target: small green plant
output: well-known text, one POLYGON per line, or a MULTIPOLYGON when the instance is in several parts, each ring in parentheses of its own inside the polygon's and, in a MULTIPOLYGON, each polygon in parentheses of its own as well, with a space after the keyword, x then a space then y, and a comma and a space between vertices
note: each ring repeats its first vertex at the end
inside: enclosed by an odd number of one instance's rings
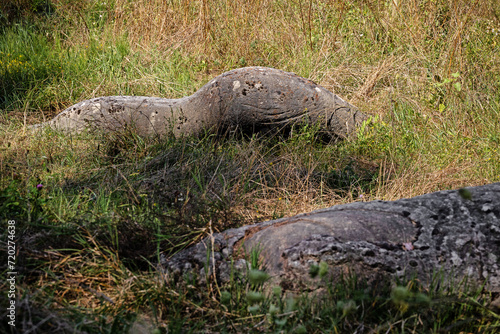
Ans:
POLYGON ((47 205, 50 200, 44 185, 41 182, 34 185, 30 183, 22 192, 24 183, 18 180, 13 180, 9 185, 0 191, 0 200, 2 204, 0 206, 0 217, 5 217, 5 219, 11 219, 16 218, 30 222, 42 223, 50 221, 52 219, 52 215, 47 205))
POLYGON ((387 155, 391 149, 393 133, 387 123, 382 120, 378 115, 374 117, 371 117, 362 124, 357 134, 358 140, 352 144, 355 145, 357 153, 363 156, 367 156, 373 159, 380 159, 387 155))
POLYGON ((262 277, 260 276, 262 272, 259 271, 259 269, 263 269, 263 263, 261 255, 261 248, 262 247, 258 246, 257 247, 253 247, 250 251, 249 258, 249 262, 250 268, 247 269, 251 270, 248 272, 254 276, 252 277, 262 277))
POLYGON ((248 278, 251 285, 257 286, 261 285, 266 282, 269 278, 269 275, 263 271, 255 269, 251 269, 248 274, 248 278))
POLYGON ((2 218, 6 219, 9 217, 14 217, 25 216, 27 208, 24 199, 21 195, 19 190, 19 186, 21 182, 17 180, 12 180, 5 188, 0 191, 0 211, 2 214, 2 218))
POLYGON ((410 291, 407 287, 403 286, 397 286, 392 289, 391 294, 391 300, 396 306, 400 312, 405 313, 411 305, 417 305, 423 307, 429 307, 431 300, 428 295, 420 292, 414 292, 410 291))

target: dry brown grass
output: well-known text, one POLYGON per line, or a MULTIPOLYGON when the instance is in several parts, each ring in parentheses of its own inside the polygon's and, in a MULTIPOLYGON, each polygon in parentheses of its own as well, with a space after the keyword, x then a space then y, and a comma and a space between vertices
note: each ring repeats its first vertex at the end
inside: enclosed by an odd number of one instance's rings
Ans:
MULTIPOLYGON (((119 0, 109 13, 107 27, 117 36, 126 32, 133 49, 147 56, 150 50, 160 51, 161 59, 151 59, 153 67, 159 62, 167 62, 177 51, 202 70, 197 73, 200 84, 222 72, 239 66, 256 65, 270 66, 292 71, 312 79, 353 102, 370 115, 391 115, 395 103, 407 103, 424 115, 437 133, 444 127, 454 127, 454 131, 468 137, 478 136, 481 126, 468 110, 465 99, 479 106, 484 105, 484 92, 496 88, 486 76, 500 66, 500 59, 491 53, 489 62, 480 64, 470 58, 470 48, 480 48, 476 38, 486 26, 499 28, 497 4, 493 1, 394 1, 333 1, 309 2, 300 0, 287 2, 259 1, 243 1, 223 2, 207 0, 193 1, 129 1, 119 0), (456 72, 460 73, 461 92, 454 91, 451 84, 442 86, 445 96, 436 98, 436 86, 456 72), (439 112, 440 104, 447 105, 445 112, 439 112)), ((452 159, 440 173, 450 178, 447 182, 428 179, 418 176, 420 172, 411 171, 400 181, 410 190, 397 193, 379 194, 384 198, 395 198, 441 188, 456 187, 464 184, 484 182, 489 179, 467 173, 474 170, 469 161, 462 165, 452 159), (448 168, 460 169, 463 173, 447 173, 448 168), (413 173, 417 174, 414 180, 409 176, 413 173)), ((430 174, 435 165, 426 165, 423 157, 418 163, 423 175, 430 174)), ((108 31, 104 28, 103 39, 108 38, 108 31)), ((153 81, 151 87, 153 95, 155 85, 153 81)))
MULTIPOLYGON (((165 94, 175 97, 188 94, 216 75, 235 67, 257 65, 271 66, 295 72, 312 79, 354 103, 368 114, 390 118, 399 104, 406 103, 426 119, 426 129, 413 128, 431 141, 428 133, 448 133, 451 137, 459 135, 471 139, 489 136, 493 125, 485 126, 493 117, 481 115, 490 113, 493 106, 489 93, 495 94, 498 85, 490 76, 500 69, 500 56, 483 50, 479 36, 484 32, 500 28, 498 4, 494 1, 450 1, 444 0, 378 1, 362 0, 349 2, 332 0, 316 2, 298 0, 278 2, 265 0, 245 1, 182 0, 174 1, 117 0, 113 7, 98 7, 106 19, 100 29, 91 29, 86 12, 97 5, 93 1, 74 2, 54 1, 60 13, 73 28, 64 32, 68 36, 64 41, 73 47, 87 45, 92 38, 103 45, 110 44, 115 37, 125 35, 134 53, 142 58, 139 65, 126 58, 123 66, 131 66, 138 75, 126 82, 132 91, 137 87, 141 94, 160 95, 165 94), (172 62, 181 57, 194 68, 195 82, 192 87, 183 87, 149 70, 172 62), (460 83, 461 91, 453 89, 454 83, 460 83), (451 76, 458 72, 457 79, 451 76)), ((409 170, 392 175, 398 180, 386 181, 387 190, 376 191, 380 198, 397 198, 445 188, 493 181, 490 171, 483 171, 484 165, 474 166, 473 158, 484 159, 479 147, 468 148, 461 143, 434 150, 448 150, 450 156, 439 163, 425 155, 413 158, 414 164, 409 170), (446 176, 446 181, 441 177, 426 177, 435 173, 446 176), (455 156, 458 151, 466 152, 465 157, 455 156)), ((86 98, 120 92, 115 82, 100 82, 98 86, 88 84, 86 98)), ((296 190, 297 201, 279 204, 288 212, 296 212, 292 208, 308 209, 296 204, 317 196, 315 202, 333 204, 323 200, 324 194, 311 195, 296 190)), ((287 187, 298 182, 297 189, 309 189, 301 184, 308 181, 287 179, 287 187)), ((275 189, 277 199, 285 195, 275 189)), ((442 145, 441 139, 435 145, 442 145)))
MULTIPOLYGON (((169 322, 174 312, 168 309, 176 300, 181 316, 201 320, 220 306, 216 295, 200 297, 199 290, 178 291, 164 285, 154 273, 132 273, 121 261, 141 262, 160 247, 167 255, 214 231, 355 201, 388 200, 411 197, 435 191, 500 181, 500 116, 499 112, 500 70, 500 6, 497 0, 391 0, 253 1, 177 0, 116 0, 113 7, 94 0, 74 1, 52 0, 59 14, 48 32, 58 36, 67 49, 83 58, 82 73, 64 73, 61 85, 51 87, 53 111, 38 108, 28 100, 23 109, 7 110, 0 115, 0 189, 15 181, 25 201, 46 200, 41 219, 57 226, 66 224, 81 238, 81 245, 74 245, 74 239, 65 235, 56 244, 64 249, 71 240, 73 250, 48 249, 59 230, 30 236, 41 244, 26 244, 28 259, 42 263, 43 272, 34 269, 23 287, 36 302, 22 301, 27 314, 34 314, 33 305, 44 307, 38 321, 65 309, 94 309, 108 317, 108 324, 119 311, 154 313, 146 305, 154 305, 157 318, 169 322), (23 126, 54 113, 78 101, 102 95, 129 94, 174 97, 190 94, 221 72, 244 66, 268 66, 294 72, 313 80, 358 106, 362 111, 379 118, 359 139, 325 146, 314 139, 224 138, 187 138, 169 143, 123 135, 70 137, 52 133, 28 134, 23 126), (118 39, 130 49, 120 61, 105 63, 92 60, 114 55, 118 39), (30 189, 40 181, 45 185, 37 200, 30 189), (202 307, 189 300, 205 298, 202 307)), ((26 226, 27 235, 43 227, 26 226)), ((70 329, 68 324, 60 322, 61 328, 70 329)))

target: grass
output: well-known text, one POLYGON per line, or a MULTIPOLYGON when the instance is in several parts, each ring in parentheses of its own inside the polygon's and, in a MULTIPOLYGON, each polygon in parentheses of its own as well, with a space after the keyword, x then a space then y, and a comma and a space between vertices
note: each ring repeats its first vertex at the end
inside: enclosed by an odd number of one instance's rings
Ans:
MULTIPOLYGON (((222 332, 495 333, 500 325, 498 310, 489 304, 495 296, 465 283, 447 286, 450 277, 436 275, 436 285, 421 287, 416 280, 369 286, 357 277, 346 276, 344 282, 325 282, 321 295, 305 291, 292 295, 272 286, 265 290, 250 277, 235 275, 226 287, 211 281, 200 287, 192 280, 172 282, 155 270, 155 263, 194 243, 212 232, 358 200, 391 200, 441 190, 500 181, 500 57, 500 7, 496 1, 300 1, 133 1, 119 0, 96 1, 25 0, 0 4, 0 221, 16 220, 17 269, 18 331, 115 333, 130 332, 222 332), (76 102, 98 96, 126 94, 177 98, 189 95, 218 74, 242 66, 270 66, 306 76, 353 103, 372 117, 353 139, 342 142, 328 142, 309 124, 298 125, 287 138, 278 134, 221 136, 209 133, 194 138, 142 138, 130 132, 102 135, 66 135, 49 130, 37 135, 28 134, 24 126, 46 120, 76 102)), ((322 268, 316 268, 319 281, 322 268)))

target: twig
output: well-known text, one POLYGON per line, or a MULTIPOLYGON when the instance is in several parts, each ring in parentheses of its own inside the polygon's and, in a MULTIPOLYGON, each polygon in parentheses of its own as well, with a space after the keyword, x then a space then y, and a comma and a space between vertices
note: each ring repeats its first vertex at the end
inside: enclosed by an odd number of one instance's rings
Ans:
POLYGON ((140 204, 140 202, 135 194, 135 193, 127 178, 124 175, 116 166, 111 166, 112 168, 116 170, 119 174, 125 181, 128 187, 130 192, 133 196, 134 200, 135 200, 136 204, 140 204))

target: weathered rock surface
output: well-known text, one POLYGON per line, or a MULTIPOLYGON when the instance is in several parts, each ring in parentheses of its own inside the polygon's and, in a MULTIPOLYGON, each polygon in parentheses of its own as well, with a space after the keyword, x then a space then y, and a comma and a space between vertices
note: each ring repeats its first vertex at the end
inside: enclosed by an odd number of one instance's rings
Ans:
POLYGON ((127 126, 132 127, 139 135, 172 134, 177 136, 197 134, 204 130, 216 129, 221 130, 239 128, 252 131, 285 127, 301 121, 307 121, 314 124, 319 123, 324 131, 333 136, 346 137, 366 118, 358 109, 331 92, 309 80, 300 77, 294 74, 271 68, 257 67, 248 67, 227 72, 210 81, 193 95, 179 99, 169 99, 154 97, 130 96, 118 96, 102 97, 83 101, 68 108, 56 116, 53 120, 33 126, 33 128, 52 127, 69 132, 78 132, 88 128, 109 131, 121 130, 127 126))
POLYGON ((349 270, 371 280, 392 276, 405 277, 417 276, 423 284, 429 283, 433 273, 441 270, 445 277, 461 280, 466 277, 479 284, 486 283, 485 287, 491 291, 500 291, 500 182, 458 191, 442 191, 411 198, 389 202, 385 201, 361 202, 335 206, 292 217, 265 222, 230 230, 210 236, 200 243, 177 254, 162 266, 171 275, 181 275, 189 272, 198 274, 201 279, 205 279, 205 265, 209 268, 208 272, 224 282, 229 279, 232 259, 234 268, 239 269, 246 268, 244 257, 253 248, 259 247, 268 272, 286 288, 299 288, 310 280, 309 271, 310 266, 322 262, 329 264, 329 272, 333 280, 349 270))

